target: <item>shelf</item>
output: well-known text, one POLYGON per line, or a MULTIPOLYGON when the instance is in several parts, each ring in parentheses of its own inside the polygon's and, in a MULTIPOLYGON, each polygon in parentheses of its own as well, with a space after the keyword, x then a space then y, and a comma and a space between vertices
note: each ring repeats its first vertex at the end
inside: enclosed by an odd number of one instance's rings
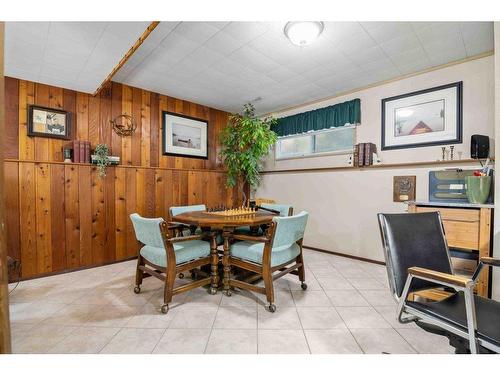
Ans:
MULTIPOLYGON (((226 173, 226 170, 222 169, 209 169, 191 168, 193 169, 185 168, 163 167, 142 166, 138 165, 125 165, 120 164, 116 165, 110 165, 107 167, 126 168, 146 169, 163 170, 186 171, 203 172, 207 172, 226 173)), ((41 164, 53 164, 57 165, 80 166, 87 166, 96 167, 96 164, 86 163, 71 163, 56 161, 23 160, 15 159, 4 159, 4 162, 30 163, 41 164)))
POLYGON ((478 168, 480 167, 479 161, 475 159, 464 159, 460 160, 432 161, 425 161, 401 163, 381 163, 368 166, 355 167, 351 166, 323 167, 317 168, 295 169, 270 170, 259 172, 262 174, 297 173, 323 172, 330 171, 356 171, 373 169, 388 168, 420 167, 421 166, 445 166, 450 165, 473 164, 477 164, 478 168))

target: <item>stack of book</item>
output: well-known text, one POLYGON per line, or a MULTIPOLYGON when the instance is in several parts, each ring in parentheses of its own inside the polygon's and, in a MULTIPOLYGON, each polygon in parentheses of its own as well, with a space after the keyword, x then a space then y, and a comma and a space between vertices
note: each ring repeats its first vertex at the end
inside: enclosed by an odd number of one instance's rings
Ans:
POLYGON ((71 150, 71 161, 75 163, 90 163, 90 153, 91 145, 89 141, 74 140, 63 146, 63 155, 65 150, 71 150))
POLYGON ((354 150, 353 159, 353 163, 352 163, 354 167, 367 166, 373 165, 374 158, 374 154, 378 152, 375 144, 371 143, 360 143, 355 145, 354 150))
MULTIPOLYGON (((119 165, 120 163, 120 157, 118 156, 108 156, 108 161, 109 161, 111 165, 119 165)), ((95 155, 91 155, 91 163, 93 164, 97 164, 97 156, 95 155)))

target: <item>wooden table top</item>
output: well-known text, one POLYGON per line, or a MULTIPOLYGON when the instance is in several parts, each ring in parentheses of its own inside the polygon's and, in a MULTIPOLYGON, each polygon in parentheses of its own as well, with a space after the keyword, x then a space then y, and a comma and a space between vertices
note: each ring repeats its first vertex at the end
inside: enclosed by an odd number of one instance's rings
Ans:
POLYGON ((268 212, 262 211, 258 211, 251 215, 229 216, 221 216, 212 214, 205 211, 193 211, 187 212, 172 217, 172 221, 186 224, 204 227, 215 227, 219 228, 228 227, 251 226, 257 226, 262 224, 266 224, 271 222, 273 218, 278 215, 268 212))

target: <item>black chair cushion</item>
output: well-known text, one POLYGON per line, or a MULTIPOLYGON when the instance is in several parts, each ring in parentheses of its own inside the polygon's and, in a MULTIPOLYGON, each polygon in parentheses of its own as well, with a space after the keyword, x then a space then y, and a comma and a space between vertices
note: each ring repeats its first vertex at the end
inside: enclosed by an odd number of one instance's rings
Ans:
MULTIPOLYGON (((441 301, 433 302, 424 302, 406 301, 407 305, 442 320, 457 326, 463 330, 467 330, 467 322, 465 306, 465 297, 463 292, 459 292, 441 301)), ((495 345, 500 346, 500 302, 474 295, 477 326, 477 333, 479 337, 495 345)))

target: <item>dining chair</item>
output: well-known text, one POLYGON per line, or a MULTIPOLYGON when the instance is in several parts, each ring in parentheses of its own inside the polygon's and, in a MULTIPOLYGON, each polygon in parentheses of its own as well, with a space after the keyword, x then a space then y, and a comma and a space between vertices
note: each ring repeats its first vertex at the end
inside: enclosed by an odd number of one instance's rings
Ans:
POLYGON ((455 353, 500 353, 500 303, 474 294, 474 289, 479 275, 484 265, 493 266, 500 266, 500 259, 486 258, 482 257, 474 274, 470 276, 454 275, 441 218, 439 211, 426 213, 378 214, 378 217, 391 292, 398 303, 396 314, 398 321, 403 324, 412 322, 427 331, 448 337, 450 344, 456 348, 455 353), (410 294, 420 290, 437 287, 446 288, 450 296, 438 301, 430 301, 426 299, 410 299, 410 294))
POLYGON ((304 264, 302 252, 302 242, 308 218, 308 213, 303 211, 296 215, 288 217, 274 217, 263 236, 258 237, 239 234, 224 234, 230 237, 232 243, 230 247, 229 266, 234 266, 252 272, 252 276, 243 280, 231 279, 230 284, 237 287, 254 291, 266 295, 269 312, 275 312, 276 308, 275 303, 273 281, 289 273, 297 275, 301 283, 301 288, 306 291, 304 264), (264 288, 251 283, 262 277, 264 284, 264 288))
POLYGON ((161 307, 161 313, 167 313, 169 309, 169 304, 172 300, 173 295, 206 285, 211 284, 211 277, 202 278, 176 288, 174 288, 174 282, 177 274, 210 264, 211 260, 209 242, 202 240, 203 235, 192 235, 181 237, 172 237, 167 223, 161 218, 145 218, 136 213, 130 215, 137 239, 143 245, 139 252, 136 273, 136 279, 134 291, 136 294, 140 293, 142 281, 145 277, 154 276, 164 282, 164 303, 161 307))
POLYGON ((197 230, 198 229, 198 233, 202 232, 195 226, 191 226, 181 223, 175 222, 174 216, 187 212, 198 211, 206 211, 206 205, 201 204, 199 205, 175 206, 170 207, 169 211, 170 217, 171 222, 169 224, 179 236, 188 235, 192 235, 196 234, 197 230))

